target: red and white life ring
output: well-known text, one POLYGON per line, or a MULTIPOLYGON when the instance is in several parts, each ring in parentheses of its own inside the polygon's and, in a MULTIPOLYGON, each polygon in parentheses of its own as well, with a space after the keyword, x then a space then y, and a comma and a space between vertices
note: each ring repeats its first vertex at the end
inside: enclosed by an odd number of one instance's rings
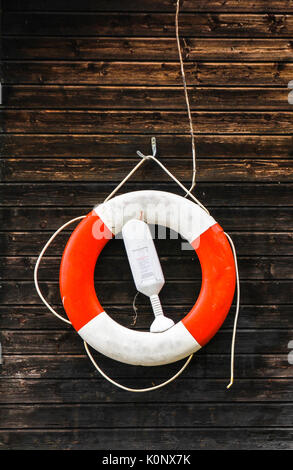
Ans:
POLYGON ((230 245, 220 225, 200 207, 187 199, 177 195, 161 191, 147 190, 127 193, 116 197, 94 208, 77 227, 72 234, 63 253, 60 271, 60 289, 63 305, 70 321, 81 337, 96 350, 111 358, 129 364, 149 366, 166 364, 182 359, 204 346, 215 334, 227 316, 234 296, 236 277, 234 258, 230 245), (179 322, 171 328, 161 333, 144 332, 131 330, 115 322, 104 310, 98 300, 94 285, 94 269, 99 255, 106 243, 115 235, 121 231, 123 225, 129 220, 142 217, 146 223, 166 226, 180 233, 182 237, 188 240, 197 253, 202 269, 202 284, 198 299, 188 314, 179 322))

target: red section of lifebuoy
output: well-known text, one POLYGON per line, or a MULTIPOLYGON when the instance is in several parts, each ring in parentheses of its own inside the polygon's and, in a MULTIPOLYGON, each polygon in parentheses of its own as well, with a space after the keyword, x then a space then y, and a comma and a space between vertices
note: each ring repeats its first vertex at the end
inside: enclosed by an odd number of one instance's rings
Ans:
MULTIPOLYGON (((236 279, 234 259, 231 248, 222 228, 216 223, 207 230, 191 244, 197 253, 201 264, 202 272, 202 284, 200 294, 194 306, 182 321, 184 325, 201 346, 207 343, 214 335, 220 327, 228 314, 233 298, 236 279)), ((66 246, 62 259, 60 271, 60 288, 63 304, 67 314, 74 327, 78 331, 91 320, 101 313, 103 309, 98 300, 94 286, 94 270, 99 255, 106 243, 112 238, 112 234, 93 210, 75 229, 66 246), (100 236, 101 231, 104 232, 104 236, 100 236), (94 234, 99 234, 98 238, 94 234)))
POLYGON ((191 243, 197 254, 200 261, 202 272, 202 282, 200 294, 194 306, 182 321, 185 326, 201 346, 204 346, 215 334, 221 326, 225 319, 229 311, 234 296, 236 277, 234 258, 230 245, 220 225, 216 223, 206 231, 197 239, 191 243))
POLYGON ((60 269, 60 288, 61 296, 64 308, 72 324, 77 331, 103 311, 96 294, 94 284, 94 272, 97 259, 103 248, 113 235, 93 210, 85 218, 76 228, 73 232, 65 248, 62 259, 60 269))

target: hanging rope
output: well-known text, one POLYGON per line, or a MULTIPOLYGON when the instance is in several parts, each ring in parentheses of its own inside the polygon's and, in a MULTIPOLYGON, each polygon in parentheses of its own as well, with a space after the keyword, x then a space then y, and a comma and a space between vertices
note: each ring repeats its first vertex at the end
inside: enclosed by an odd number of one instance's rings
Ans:
MULTIPOLYGON (((176 39, 179 58, 180 64, 181 73, 183 85, 186 104, 189 122, 191 138, 192 148, 192 157, 193 165, 192 180, 190 188, 190 191, 192 191, 196 184, 196 174, 197 170, 196 165, 196 152, 194 132, 191 112, 188 92, 185 74, 184 65, 181 48, 180 42, 179 29, 179 18, 180 4, 180 0, 177 0, 175 19, 175 23, 176 39)), ((187 195, 184 196, 187 197, 187 195)))
MULTIPOLYGON (((180 181, 155 157, 156 151, 156 147, 154 139, 152 141, 153 155, 144 156, 141 152, 137 152, 142 159, 116 187, 106 199, 104 202, 108 201, 128 180, 146 160, 150 158, 158 164, 185 192, 187 196, 190 196, 201 207, 208 212, 206 208, 200 203, 180 181)), ((58 318, 68 324, 72 323, 63 317, 53 309, 44 297, 40 289, 38 281, 38 272, 41 261, 45 253, 53 241, 58 235, 62 231, 68 226, 73 223, 84 218, 86 216, 84 215, 75 218, 67 222, 55 231, 43 248, 37 260, 34 271, 34 280, 36 289, 42 301, 53 314, 58 318)), ((180 370, 176 374, 166 381, 158 385, 152 387, 141 389, 130 388, 122 385, 110 378, 98 365, 89 351, 87 344, 85 343, 85 349, 91 361, 102 376, 110 382, 120 388, 128 391, 139 392, 144 392, 154 390, 162 387, 168 384, 177 378, 182 373, 189 363, 193 355, 190 355, 180 370)), ((236 251, 231 237, 226 233, 227 236, 232 248, 235 264, 237 279, 237 302, 231 349, 231 376, 228 388, 232 385, 234 376, 234 360, 235 342, 240 300, 240 287, 236 251)))
MULTIPOLYGON (((141 157, 141 161, 135 166, 107 197, 104 201, 105 202, 112 198, 118 191, 144 163, 147 160, 151 159, 159 165, 166 173, 171 178, 181 187, 185 193, 185 197, 189 197, 204 210, 209 214, 207 208, 191 193, 196 183, 196 151, 194 133, 188 93, 186 82, 183 59, 180 45, 179 30, 179 20, 180 0, 177 0, 175 20, 176 37, 182 77, 187 110, 189 120, 192 145, 192 152, 193 168, 191 185, 189 190, 160 162, 156 157, 156 140, 153 136, 151 140, 152 150, 152 155, 145 155, 138 151, 137 154, 141 157)), ((68 226, 73 223, 87 216, 79 216, 67 222, 55 231, 43 248, 37 260, 34 271, 34 281, 37 292, 43 302, 51 312, 58 318, 68 324, 72 323, 63 317, 53 309, 44 297, 40 289, 38 281, 38 272, 41 261, 46 251, 58 234, 68 226)), ((158 385, 146 388, 139 389, 126 387, 110 378, 97 364, 90 352, 87 343, 83 342, 87 354, 94 366, 105 379, 116 386, 124 390, 135 392, 145 392, 155 390, 163 387, 177 378, 184 370, 192 359, 193 354, 191 354, 178 372, 169 379, 158 385)), ((236 272, 237 290, 236 308, 231 345, 231 363, 230 368, 231 370, 230 381, 227 388, 230 388, 234 380, 234 361, 236 334, 240 303, 240 287, 238 267, 236 251, 233 241, 229 235, 225 233, 230 243, 234 258, 236 272)))

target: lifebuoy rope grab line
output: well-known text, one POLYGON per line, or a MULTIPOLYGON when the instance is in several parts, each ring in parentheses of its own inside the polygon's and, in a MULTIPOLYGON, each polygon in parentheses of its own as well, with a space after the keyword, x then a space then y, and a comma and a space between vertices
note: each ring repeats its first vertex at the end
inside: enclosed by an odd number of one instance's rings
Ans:
MULTIPOLYGON (((178 18, 179 19, 180 0, 177 0, 175 20, 176 38, 178 51, 187 110, 189 120, 192 145, 192 158, 193 162, 192 181, 189 191, 160 161, 156 157, 156 140, 153 136, 151 140, 152 148, 152 155, 145 155, 138 151, 137 153, 141 160, 116 187, 107 197, 103 202, 106 202, 113 197, 116 193, 131 177, 140 167, 145 161, 150 159, 157 163, 166 173, 172 179, 181 187, 185 193, 185 197, 189 196, 198 205, 209 214, 207 209, 191 192, 195 186, 196 182, 196 151, 194 133, 188 93, 185 75, 184 66, 180 44, 178 18)), ((41 300, 51 312, 58 318, 64 322, 71 325, 71 322, 55 311, 45 298, 40 289, 38 279, 38 272, 41 261, 48 248, 61 231, 73 223, 85 218, 87 215, 82 215, 67 222, 57 229, 44 246, 39 255, 34 270, 34 281, 36 290, 41 300)), ((231 246, 235 263, 236 279, 236 306, 231 346, 230 381, 226 388, 232 387, 234 379, 234 362, 236 335, 240 304, 240 286, 238 266, 236 250, 232 238, 225 232, 224 232, 231 246)), ((163 387, 176 379, 185 369, 192 359, 193 353, 189 356, 179 371, 169 379, 155 386, 140 389, 132 388, 123 385, 110 378, 99 366, 96 362, 91 353, 86 342, 84 340, 84 347, 89 358, 100 374, 108 381, 119 388, 127 391, 136 392, 143 392, 152 391, 163 387)))

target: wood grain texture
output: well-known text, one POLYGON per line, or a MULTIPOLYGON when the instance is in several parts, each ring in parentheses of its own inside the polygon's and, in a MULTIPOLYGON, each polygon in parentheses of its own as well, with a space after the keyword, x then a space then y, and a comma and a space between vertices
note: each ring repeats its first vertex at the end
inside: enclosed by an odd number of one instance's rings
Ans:
MULTIPOLYGON (((40 206, 44 207, 57 206, 67 207, 78 206, 85 211, 96 205, 107 197, 111 188, 108 183, 92 182, 55 182, 50 183, 46 182, 42 183, 31 182, 17 183, 0 183, 0 195, 2 207, 13 206, 21 207, 30 206, 40 206)), ((206 206, 215 208, 226 206, 249 207, 253 206, 262 207, 293 207, 292 195, 293 183, 288 183, 265 183, 226 183, 214 182, 212 183, 198 183, 196 190, 196 195, 206 206)), ((129 183, 124 186, 121 193, 152 188, 152 183, 147 182, 143 183, 129 183)), ((158 182, 157 189, 163 191, 170 191, 182 195, 181 190, 170 182, 158 182)))
MULTIPOLYGON (((189 125, 184 112, 162 111, 153 112, 149 111, 112 111, 50 110, 43 111, 28 110, 24 111, 16 110, 5 110, 2 114, 4 125, 4 131, 8 133, 15 132, 15 133, 32 132, 66 133, 71 132, 90 133, 95 132, 97 128, 102 132, 107 132, 108 128, 113 132, 128 133, 131 126, 132 132, 152 134, 157 132, 161 132, 169 134, 188 133, 189 125)), ((287 134, 293 132, 293 111, 283 112, 214 112, 200 112, 192 112, 193 121, 197 133, 221 134, 234 132, 242 134, 262 133, 267 134, 287 134)))
MULTIPOLYGON (((131 420, 133 427, 148 428, 181 427, 183 423, 187 427, 198 427, 211 426, 227 428, 231 427, 264 426, 270 428, 281 426, 289 427, 293 404, 283 403, 282 410, 278 409, 278 404, 233 404, 233 407, 222 403, 203 405, 199 403, 181 404, 176 403, 159 405, 131 403, 126 406, 119 404, 112 404, 113 415, 111 424, 108 428, 127 428, 127 421, 131 420)), ((81 404, 77 407, 69 404, 55 404, 54 406, 46 405, 20 405, 16 407, 12 405, 2 405, 0 410, 1 428, 25 429, 26 428, 37 429, 44 426, 48 429, 81 428, 106 427, 108 423, 108 404, 81 404)))
MULTIPOLYGON (((70 61, 65 62, 59 61, 48 61, 22 62, 13 61, 2 63, 2 81, 8 84, 32 84, 117 85, 142 85, 165 86, 181 85, 180 68, 178 62, 144 62, 70 61)), ((186 80, 189 85, 238 86, 287 86, 293 75, 293 63, 285 62, 201 62, 187 62, 185 66, 186 80)))
MULTIPOLYGON (((11 108, 63 108, 77 109, 81 108, 94 109, 167 110, 185 110, 186 105, 181 87, 111 87, 103 86, 99 87, 75 86, 41 86, 37 85, 9 86, 4 85, 3 90, 4 99, 3 106, 11 108)), ((191 109, 211 110, 215 109, 222 110, 292 110, 292 105, 288 101, 288 88, 212 88, 188 87, 191 109)))
MULTIPOLYGON (((93 135, 79 134, 44 134, 40 135, 36 134, 0 134, 0 145, 2 157, 51 157, 56 158, 93 157, 97 158, 105 156, 125 158, 135 157, 137 149, 147 152, 150 148, 150 135, 117 134, 101 135, 97 132, 93 135)), ((221 134, 215 135, 202 135, 198 134, 196 139, 198 156, 202 158, 215 158, 222 157, 235 159, 235 157, 245 158, 289 159, 293 157, 293 135, 225 135, 221 134)), ((190 135, 166 135, 156 134, 160 158, 183 158, 190 159, 191 153, 190 135)))
MULTIPOLYGON (((177 61, 178 55, 175 37, 169 38, 131 38, 103 37, 95 38, 38 37, 37 42, 35 37, 4 37, 2 42, 3 54, 3 59, 14 60, 116 60, 150 61, 162 60, 162 56, 165 61, 177 61)), ((278 38, 272 39, 267 38, 263 39, 222 39, 184 37, 182 41, 182 52, 185 62, 196 60, 226 61, 230 60, 261 61, 292 61, 292 42, 290 38, 282 39, 278 38)), ((293 14, 292 16, 292 30, 287 32, 290 37, 293 32, 293 14)), ((285 31, 281 28, 280 35, 285 31)), ((137 34, 141 36, 141 30, 137 34)))
MULTIPOLYGON (((84 0, 82 3, 78 0, 72 0, 70 4, 65 0, 27 0, 24 5, 23 0, 3 0, 3 9, 6 11, 69 11, 103 11, 116 11, 137 11, 148 12, 155 11, 170 12, 174 13, 174 0, 141 0, 139 3, 135 0, 129 0, 122 2, 119 0, 99 0, 98 4, 95 0, 84 0)), ((293 8, 290 0, 256 0, 248 0, 244 3, 238 0, 210 0, 207 6, 206 0, 185 0, 182 6, 182 12, 186 11, 194 13, 198 11, 208 11, 212 12, 223 11, 258 12, 276 12, 280 11, 289 12, 293 12, 293 8)))
MULTIPOLYGON (((59 206, 65 207, 78 206, 85 211, 96 205, 107 197, 111 188, 108 183, 92 182, 49 182, 40 183, 33 182, 15 183, 0 183, 0 195, 2 207, 13 206, 21 207, 30 206, 54 207, 59 206)), ((292 195, 293 183, 265 183, 226 183, 214 182, 212 183, 198 183, 196 190, 197 197, 206 205, 213 208, 226 206, 249 207, 253 206, 262 207, 293 207, 292 195)), ((146 181, 145 183, 128 183, 121 189, 121 193, 152 188, 152 183, 146 181)), ((170 191, 182 195, 181 189, 169 182, 158 182, 157 189, 163 191, 170 191)))
MULTIPOLYGON (((174 5, 172 13, 109 13, 83 13, 81 22, 78 13, 52 13, 48 15, 42 12, 23 12, 3 13, 3 31, 4 35, 57 36, 142 36, 175 37, 174 5)), ((251 37, 265 36, 269 37, 280 36, 291 37, 293 28, 293 15, 281 14, 274 15, 266 14, 218 14, 202 13, 184 14, 183 9, 180 18, 180 30, 181 36, 242 37, 251 37)))
POLYGON ((29 450, 36 447, 41 450, 53 450, 59 448, 66 450, 92 450, 105 449, 111 441, 115 450, 143 449, 147 445, 149 450, 157 450, 164 449, 173 451, 182 450, 182 441, 188 449, 201 450, 215 450, 222 449, 233 450, 237 449, 242 450, 293 450, 292 442, 293 430, 289 428, 274 429, 258 428, 233 428, 229 429, 215 428, 187 428, 183 430, 170 428, 152 429, 123 429, 111 430, 100 428, 72 430, 49 430, 45 432, 37 430, 0 431, 1 447, 4 451, 12 448, 29 450), (199 440, 194 439, 195 434, 201 435, 199 440))
MULTIPOLYGON (((2 180, 7 182, 38 181, 79 181, 120 182, 137 163, 137 159, 91 159, 85 158, 69 159, 22 159, 2 159, 0 168, 2 180)), ((293 173, 292 160, 242 159, 218 159, 202 160, 198 159, 199 176, 197 181, 202 182, 220 181, 225 182, 233 181, 268 182, 274 181, 287 183, 293 181, 293 173)), ((151 181, 155 182, 170 181, 168 175, 152 162, 146 162, 143 169, 139 169, 136 174, 136 181, 141 182, 151 181)), ((162 163, 168 166, 169 170, 174 173, 176 177, 187 183, 191 180, 192 165, 191 160, 161 159, 162 163)))
MULTIPOLYGON (((155 403, 160 400, 160 393, 149 394, 145 397, 126 394, 118 388, 109 394, 109 386, 104 380, 92 378, 82 380, 76 379, 45 379, 41 380, 29 379, 1 379, 0 384, 0 404, 18 405, 31 404, 31 395, 36 397, 35 404, 79 404, 106 403, 122 403, 123 405, 131 403, 155 403), (95 387, 98 383, 98 393, 95 387)), ((205 403, 228 402, 235 402, 244 403, 249 400, 260 403, 266 402, 269 396, 275 402, 292 402, 293 386, 292 379, 238 379, 238 384, 228 395, 226 391, 227 379, 207 379, 179 378, 164 399, 165 403, 184 402, 188 401, 205 403), (186 390, 185 397, 179 392, 182 387, 186 390)), ((136 383, 142 388, 149 386, 149 379, 140 378, 136 381, 128 379, 128 385, 134 387, 136 383)))
MULTIPOLYGON (((182 377, 163 391, 150 394, 127 394, 101 379, 87 359, 80 337, 69 327, 50 314, 42 304, 33 286, 33 266, 43 245, 60 224, 90 209, 105 198, 137 161, 136 151, 149 152, 151 135, 156 135, 160 160, 187 185, 192 173, 190 136, 176 48, 174 24, 175 4, 173 0, 99 0, 26 0, 3 0, 1 77, 3 100, 0 110, 0 324, 4 361, 0 371, 0 449, 105 449, 161 449, 292 449, 293 386, 292 369, 288 356, 293 335, 292 298, 293 276, 293 218, 292 207, 293 172, 292 105, 288 101, 288 82, 293 79, 293 6, 291 0, 182 0, 179 30, 197 142, 198 180, 195 193, 234 240, 238 255, 241 284, 241 306, 235 356, 235 385, 227 392, 235 304, 218 334, 197 355, 182 377)), ((107 312, 123 326, 148 330, 153 317, 146 297, 137 297, 138 315, 135 325, 132 304, 135 291, 121 238, 106 245, 95 271, 96 291, 107 312)), ((201 269, 195 252, 183 249, 182 239, 171 239, 167 230, 167 239, 155 241, 167 281, 161 295, 165 312, 177 322, 191 309, 201 286, 201 269)), ((110 375, 126 385, 146 387, 174 375, 179 364, 147 368, 124 365, 96 353, 99 364, 110 375)), ((71 232, 67 230, 57 238, 40 265, 41 291, 62 315, 58 276, 61 255, 71 232)), ((159 168, 149 161, 122 190, 158 189, 182 194, 159 168)))
MULTIPOLYGON (((5 365, 2 369, 1 377, 9 379, 15 378, 24 379, 78 379, 83 380, 91 378, 97 379, 97 375, 95 370, 85 354, 81 340, 79 340, 80 354, 63 355, 59 350, 57 355, 39 354, 8 354, 4 356, 5 365)), ((236 360, 235 377, 243 379, 262 379, 266 380, 280 378, 292 379, 292 365, 288 364, 288 359, 287 354, 236 354, 236 360)), ((140 379, 156 380, 170 377, 178 368, 178 363, 167 365, 163 367, 151 367, 131 366, 113 361, 97 353, 96 358, 107 373, 116 378, 126 381, 140 379)), ((229 349, 226 348, 221 354, 207 354, 206 350, 199 351, 196 355, 196 360, 191 367, 186 369, 183 377, 190 379, 200 379, 207 378, 227 380, 229 372, 229 349)), ((115 393, 108 383, 109 394, 115 393)), ((98 386, 94 389, 97 393, 98 386)), ((237 386, 237 390, 242 387, 237 386)), ((184 393, 180 392, 184 397, 184 393)))

